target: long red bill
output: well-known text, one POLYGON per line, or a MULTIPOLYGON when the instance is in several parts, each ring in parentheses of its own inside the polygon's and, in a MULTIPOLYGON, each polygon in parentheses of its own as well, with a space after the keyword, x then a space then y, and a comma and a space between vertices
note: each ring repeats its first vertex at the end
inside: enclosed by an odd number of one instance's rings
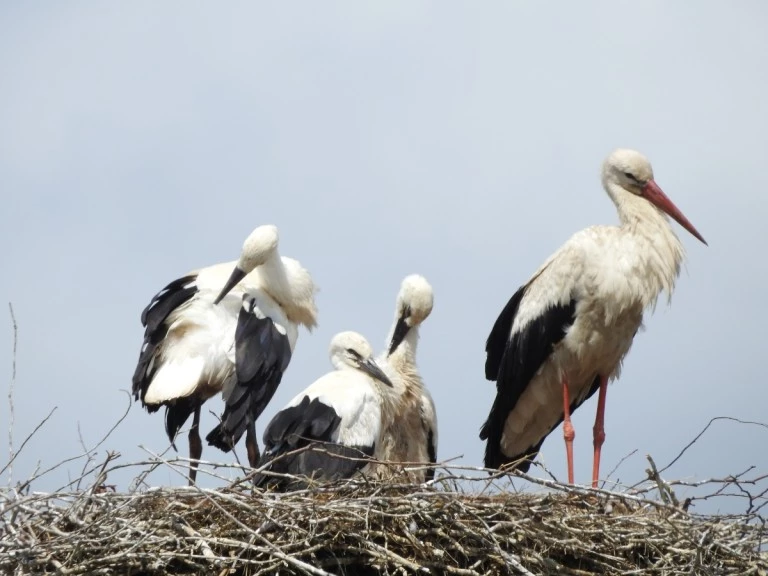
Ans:
POLYGON ((677 222, 695 237, 706 245, 708 245, 706 241, 696 229, 653 180, 649 180, 643 188, 643 196, 649 201, 667 214, 677 222))

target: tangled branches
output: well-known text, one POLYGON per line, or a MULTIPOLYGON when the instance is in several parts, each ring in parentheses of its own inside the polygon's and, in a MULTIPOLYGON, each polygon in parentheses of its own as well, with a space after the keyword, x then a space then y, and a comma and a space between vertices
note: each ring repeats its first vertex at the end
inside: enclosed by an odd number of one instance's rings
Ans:
POLYGON ((4 491, 0 543, 0 570, 9 574, 105 574, 114 572, 152 574, 248 574, 287 573, 321 575, 334 574, 576 574, 765 574, 768 569, 768 556, 760 552, 766 534, 764 523, 745 518, 697 517, 670 503, 646 499, 643 493, 594 490, 524 476, 548 489, 545 493, 523 494, 510 490, 509 476, 467 476, 468 468, 443 468, 441 478, 430 485, 374 482, 361 479, 282 494, 252 490, 245 481, 221 489, 163 488, 116 494, 97 483, 85 491, 54 493, 4 491))
MULTIPOLYGON (((13 483, 13 463, 33 435, 48 421, 54 409, 15 450, 13 439, 13 373, 10 389, 9 457, 0 474, 8 472, 8 487, 0 490, 0 574, 219 574, 356 574, 561 574, 583 576, 603 574, 661 575, 730 574, 768 575, 768 556, 765 552, 766 522, 762 515, 768 503, 768 475, 748 470, 726 477, 691 482, 663 480, 662 475, 717 419, 766 428, 766 424, 716 417, 670 464, 658 470, 651 458, 647 479, 627 488, 595 490, 521 474, 511 477, 498 472, 460 466, 439 466, 439 479, 427 485, 409 484, 402 466, 395 467, 403 482, 384 482, 361 479, 330 485, 315 485, 285 494, 253 490, 245 477, 216 490, 201 488, 150 488, 145 482, 154 469, 166 466, 184 480, 189 462, 184 459, 166 460, 154 454, 147 462, 117 464, 118 454, 110 451, 102 462, 95 455, 125 415, 91 449, 82 441, 83 453, 36 472, 27 481, 13 483), (50 472, 76 461, 83 462, 80 474, 55 492, 33 492, 31 487, 50 472), (727 516, 694 515, 696 501, 724 498, 744 504, 742 514, 727 516), (117 492, 105 482, 110 473, 129 468, 139 468, 128 492, 117 492), (518 493, 511 481, 519 478, 542 488, 536 493, 518 493), (680 488, 700 491, 680 502, 674 491, 680 488)), ((216 471, 231 466, 203 464, 199 472, 224 480, 216 471)))

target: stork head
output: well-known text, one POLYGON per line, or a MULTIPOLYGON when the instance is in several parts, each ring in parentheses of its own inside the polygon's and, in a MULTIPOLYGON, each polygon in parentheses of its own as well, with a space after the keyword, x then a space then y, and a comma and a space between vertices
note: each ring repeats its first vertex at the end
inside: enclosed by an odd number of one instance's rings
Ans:
POLYGON ((432 287, 422 275, 410 275, 403 280, 396 304, 396 322, 387 354, 391 355, 403 341, 411 329, 418 326, 428 317, 432 310, 434 297, 432 287))
POLYGON ((247 238, 244 243, 239 260, 229 279, 215 301, 216 305, 249 273, 257 267, 264 264, 272 257, 276 255, 279 239, 277 227, 273 225, 264 225, 256 228, 247 238))
POLYGON ((352 369, 360 370, 372 378, 392 388, 392 383, 383 371, 373 359, 373 351, 371 345, 361 334, 350 331, 346 331, 337 334, 332 338, 330 346, 330 356, 332 364, 337 370, 352 369))
POLYGON ((702 236, 655 182, 652 167, 648 159, 639 152, 629 149, 617 149, 610 154, 603 163, 602 172, 603 185, 618 205, 619 200, 614 192, 617 188, 625 192, 646 200, 671 217, 705 245, 707 244, 702 236))

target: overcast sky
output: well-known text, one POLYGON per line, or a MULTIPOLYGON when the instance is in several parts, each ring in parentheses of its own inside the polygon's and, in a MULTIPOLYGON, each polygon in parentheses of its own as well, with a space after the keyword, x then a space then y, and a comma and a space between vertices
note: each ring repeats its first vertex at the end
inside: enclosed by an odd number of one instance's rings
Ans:
MULTIPOLYGON (((319 284, 320 327, 311 335, 302 330, 291 365, 276 396, 257 425, 259 438, 267 422, 293 395, 330 369, 327 353, 330 337, 340 330, 358 330, 382 350, 401 279, 409 273, 422 273, 435 288, 435 310, 422 329, 418 363, 437 404, 440 427, 439 457, 479 466, 484 446, 477 436, 496 391, 484 378, 484 342, 498 314, 512 293, 571 234, 588 225, 617 222, 614 208, 599 185, 600 163, 616 146, 637 148, 652 160, 657 181, 711 244, 707 249, 675 224, 689 254, 670 308, 664 298, 635 341, 621 379, 608 390, 603 473, 634 449, 617 476, 629 483, 643 478, 649 452, 660 465, 667 463, 715 415, 768 421, 765 359, 768 156, 768 6, 763 2, 525 2, 408 2, 205 3, 199 2, 3 2, 0 6, 0 237, 2 322, 0 352, 4 391, 11 376, 12 338, 7 302, 13 302, 19 326, 14 431, 17 445, 54 406, 58 409, 14 464, 16 480, 79 451, 78 424, 86 444, 94 444, 123 412, 142 338, 140 312, 161 287, 191 269, 236 258, 244 238, 257 224, 275 223, 281 231, 281 253, 301 260, 319 284)), ((754 465, 768 472, 768 430, 720 422, 667 473, 668 478, 720 477, 754 465)), ((118 450, 126 463, 168 448, 161 414, 149 415, 137 405, 100 450, 118 450)), ((575 479, 586 484, 590 475, 595 398, 576 413, 575 479)), ((562 432, 558 429, 543 446, 542 458, 558 477, 566 477, 562 432)), ((77 463, 44 477, 36 489, 54 489, 81 470, 77 463)), ((218 397, 203 410, 203 435, 216 423, 207 410, 221 411, 218 397)), ((184 483, 166 469, 151 476, 152 484, 184 483)), ((109 478, 123 490, 136 471, 109 478)), ((203 459, 232 460, 205 445, 203 459)), ((0 401, 0 425, 7 430, 9 406, 0 401)))

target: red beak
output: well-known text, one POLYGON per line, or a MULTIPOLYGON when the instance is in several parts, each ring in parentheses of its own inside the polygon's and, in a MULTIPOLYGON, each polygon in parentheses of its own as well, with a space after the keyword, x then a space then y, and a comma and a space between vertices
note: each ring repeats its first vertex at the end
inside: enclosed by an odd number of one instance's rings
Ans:
POLYGON ((643 188, 643 195, 646 199, 671 217, 695 237, 707 246, 708 244, 696 229, 653 180, 649 180, 643 188))

